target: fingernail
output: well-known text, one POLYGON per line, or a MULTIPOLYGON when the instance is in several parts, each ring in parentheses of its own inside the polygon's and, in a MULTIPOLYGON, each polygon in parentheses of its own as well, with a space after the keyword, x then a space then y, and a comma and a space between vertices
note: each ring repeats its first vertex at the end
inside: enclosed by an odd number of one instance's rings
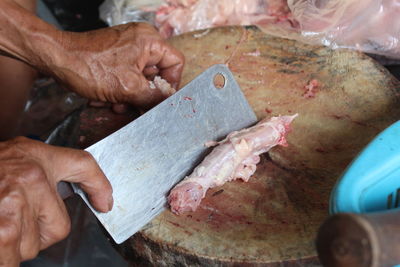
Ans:
POLYGON ((114 203, 113 199, 112 194, 108 200, 108 211, 111 211, 113 206, 113 201, 114 203))

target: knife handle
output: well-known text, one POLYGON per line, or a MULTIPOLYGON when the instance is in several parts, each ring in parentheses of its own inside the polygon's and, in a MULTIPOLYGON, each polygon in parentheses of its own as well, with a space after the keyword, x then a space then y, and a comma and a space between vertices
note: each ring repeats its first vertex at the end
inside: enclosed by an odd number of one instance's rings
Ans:
POLYGON ((345 213, 333 215, 325 221, 319 230, 316 243, 318 254, 321 262, 323 266, 332 267, 392 267, 400 263, 400 209, 394 209, 381 212, 362 214, 355 214, 345 213))
POLYGON ((57 189, 58 193, 61 197, 64 200, 73 195, 74 193, 74 192, 70 183, 60 181, 57 185, 57 189))

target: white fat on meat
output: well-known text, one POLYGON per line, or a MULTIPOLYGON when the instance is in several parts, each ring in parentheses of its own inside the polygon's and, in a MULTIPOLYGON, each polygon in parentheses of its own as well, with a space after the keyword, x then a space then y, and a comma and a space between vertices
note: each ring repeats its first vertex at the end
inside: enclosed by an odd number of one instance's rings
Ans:
POLYGON ((189 211, 195 211, 209 188, 220 186, 229 181, 240 179, 247 182, 256 170, 256 166, 260 160, 259 155, 268 151, 273 147, 278 145, 287 146, 286 135, 290 129, 290 124, 297 115, 290 116, 281 116, 263 120, 252 127, 230 133, 225 139, 218 143, 208 142, 207 145, 217 145, 213 150, 194 170, 192 174, 187 177, 173 188, 168 197, 168 201, 172 211, 176 214, 180 214, 189 211))
POLYGON ((159 76, 156 76, 153 81, 149 81, 149 85, 150 89, 159 89, 164 96, 168 97, 175 93, 176 91, 167 81, 163 79, 159 76))

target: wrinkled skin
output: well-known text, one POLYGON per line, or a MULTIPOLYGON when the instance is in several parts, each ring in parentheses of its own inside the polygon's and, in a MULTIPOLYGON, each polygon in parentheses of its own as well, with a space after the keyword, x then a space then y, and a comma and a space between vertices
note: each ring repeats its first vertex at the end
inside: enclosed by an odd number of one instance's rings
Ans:
POLYGON ((158 90, 150 90, 147 78, 153 77, 157 74, 177 88, 181 77, 184 63, 184 56, 164 40, 153 27, 145 23, 131 23, 103 29, 81 33, 63 32, 44 22, 12 0, 1 0, 0 5, 0 53, 22 61, 44 73, 51 75, 64 87, 90 99, 105 102, 130 104, 140 107, 149 107, 155 105, 164 98, 158 90))
POLYGON ((60 83, 81 95, 91 99, 115 103, 127 103, 141 107, 148 107, 158 103, 164 98, 160 91, 150 89, 148 79, 158 74, 176 88, 179 83, 183 67, 184 58, 182 54, 166 43, 152 26, 145 24, 138 24, 132 23, 85 33, 63 33, 67 36, 62 37, 65 51, 67 56, 62 59, 62 68, 52 68, 48 70, 60 83))
MULTIPOLYGON (((8 138, 14 135, 13 129, 2 136, 2 131, 15 126, 8 123, 8 119, 16 120, 17 113, 4 108, 8 106, 14 107, 18 103, 17 111, 21 111, 26 97, 37 71, 50 75, 66 88, 95 101, 114 103, 114 110, 121 111, 124 104, 130 104, 142 108, 147 108, 159 102, 165 97, 158 91, 150 88, 146 79, 159 75, 174 86, 178 86, 184 63, 182 54, 166 43, 151 26, 144 24, 130 24, 84 33, 62 32, 36 17, 33 12, 34 2, 30 0, 0 0, 0 85, 7 94, 0 91, 3 102, 9 104, 0 106, 0 118, 5 126, 0 131, 0 138, 8 138)), ((0 143, 0 266, 18 266, 21 261, 34 258, 38 252, 63 239, 69 233, 70 223, 64 204, 57 192, 56 186, 59 181, 79 183, 88 196, 94 208, 101 212, 110 211, 113 203, 111 186, 91 155, 84 151, 55 147, 23 138, 19 138, 0 143)))
POLYGON ((56 186, 59 181, 65 181, 79 183, 82 188, 88 195, 93 206, 100 212, 108 212, 112 207, 112 188, 93 158, 89 153, 78 150, 50 146, 40 142, 20 137, 0 144, 0 266, 18 266, 20 261, 34 258, 40 250, 44 249, 66 237, 70 228, 70 221, 63 201, 58 194, 56 186))

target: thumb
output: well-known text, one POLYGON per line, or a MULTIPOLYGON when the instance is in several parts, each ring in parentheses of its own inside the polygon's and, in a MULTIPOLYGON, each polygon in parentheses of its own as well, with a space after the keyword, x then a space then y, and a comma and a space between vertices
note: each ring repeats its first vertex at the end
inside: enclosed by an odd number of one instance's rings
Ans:
POLYGON ((44 169, 48 170, 49 179, 51 179, 56 187, 58 182, 63 181, 77 183, 88 196, 90 202, 95 209, 101 212, 107 212, 111 210, 113 205, 112 188, 110 183, 91 154, 85 151, 46 145, 47 147, 45 154, 49 157, 46 164, 51 163, 51 166, 48 166, 44 169))
POLYGON ((43 167, 50 185, 56 190, 58 182, 65 181, 79 184, 83 190, 87 193, 92 206, 97 210, 101 212, 107 212, 111 210, 113 205, 112 188, 109 182, 91 154, 86 151, 49 145, 41 142, 22 137, 14 138, 14 145, 22 151, 34 159, 43 167))

